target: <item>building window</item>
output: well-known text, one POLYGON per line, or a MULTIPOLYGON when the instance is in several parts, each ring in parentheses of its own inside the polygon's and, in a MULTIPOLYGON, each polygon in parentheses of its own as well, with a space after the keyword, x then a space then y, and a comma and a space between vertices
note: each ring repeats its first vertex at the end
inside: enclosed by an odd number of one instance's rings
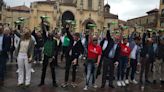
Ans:
POLYGON ((88 9, 91 10, 92 10, 92 0, 88 0, 88 9))
POLYGON ((161 14, 162 17, 164 17, 164 9, 162 9, 161 14))
POLYGON ((0 21, 2 18, 1 19, 2 15, 0 14, 0 21))

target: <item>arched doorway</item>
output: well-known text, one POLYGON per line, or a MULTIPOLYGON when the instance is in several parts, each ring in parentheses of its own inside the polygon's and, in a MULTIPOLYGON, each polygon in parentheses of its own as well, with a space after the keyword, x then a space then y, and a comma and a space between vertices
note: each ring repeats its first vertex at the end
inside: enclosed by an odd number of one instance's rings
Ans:
POLYGON ((83 25, 84 29, 86 30, 90 29, 88 25, 91 24, 96 24, 94 20, 90 19, 88 19, 84 21, 82 25, 83 25))
POLYGON ((62 26, 65 26, 66 24, 66 22, 64 21, 69 20, 75 20, 74 14, 73 13, 69 11, 65 11, 62 16, 62 26))

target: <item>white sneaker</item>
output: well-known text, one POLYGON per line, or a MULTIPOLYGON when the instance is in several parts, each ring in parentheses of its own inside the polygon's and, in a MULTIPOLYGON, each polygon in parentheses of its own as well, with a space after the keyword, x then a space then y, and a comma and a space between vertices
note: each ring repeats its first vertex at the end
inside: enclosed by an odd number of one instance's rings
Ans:
POLYGON ((16 73, 19 73, 19 69, 17 69, 16 73))
POLYGON ((123 86, 122 85, 120 81, 117 81, 117 86, 119 87, 123 86))
POLYGON ((35 72, 33 68, 31 68, 31 72, 34 73, 35 72))
POLYGON ((122 86, 126 86, 125 82, 123 81, 121 81, 122 86))
POLYGON ((134 84, 138 84, 138 83, 135 79, 131 82, 134 84))
POLYGON ((88 91, 88 86, 86 86, 82 89, 86 91, 87 89, 88 91))
POLYGON ((94 88, 98 88, 98 86, 94 84, 93 87, 94 88))
POLYGON ((127 78, 125 81, 126 84, 129 84, 129 80, 127 78))

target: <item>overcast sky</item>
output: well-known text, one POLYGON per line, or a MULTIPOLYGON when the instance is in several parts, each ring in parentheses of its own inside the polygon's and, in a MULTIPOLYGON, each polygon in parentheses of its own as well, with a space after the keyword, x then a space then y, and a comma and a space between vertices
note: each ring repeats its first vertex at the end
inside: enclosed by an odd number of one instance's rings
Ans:
MULTIPOLYGON (((146 15, 146 12, 155 8, 159 8, 159 4, 160 0, 108 0, 109 3, 111 7, 111 13, 118 14, 120 19, 125 20, 141 16, 146 15)), ((30 2, 35 1, 42 1, 40 0, 4 0, 7 4, 8 5, 12 6, 21 5, 25 3, 25 4, 29 6, 30 4, 30 2)), ((105 5, 107 2, 107 0, 105 0, 105 5)), ((46 0, 41 0, 44 1, 46 0)))

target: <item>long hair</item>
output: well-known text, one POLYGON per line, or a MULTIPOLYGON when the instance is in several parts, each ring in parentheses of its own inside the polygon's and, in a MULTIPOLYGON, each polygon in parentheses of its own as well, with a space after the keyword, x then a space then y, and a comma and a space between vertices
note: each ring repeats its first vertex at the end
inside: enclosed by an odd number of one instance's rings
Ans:
POLYGON ((31 37, 31 31, 28 29, 23 30, 25 31, 22 36, 21 39, 24 40, 29 40, 31 37))

